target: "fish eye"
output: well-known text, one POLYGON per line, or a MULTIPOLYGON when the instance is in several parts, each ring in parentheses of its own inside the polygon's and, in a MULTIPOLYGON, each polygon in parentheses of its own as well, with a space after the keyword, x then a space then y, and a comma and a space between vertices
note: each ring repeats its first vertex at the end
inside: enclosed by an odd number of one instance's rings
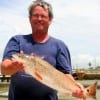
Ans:
POLYGON ((87 89, 87 92, 89 92, 89 89, 87 89))

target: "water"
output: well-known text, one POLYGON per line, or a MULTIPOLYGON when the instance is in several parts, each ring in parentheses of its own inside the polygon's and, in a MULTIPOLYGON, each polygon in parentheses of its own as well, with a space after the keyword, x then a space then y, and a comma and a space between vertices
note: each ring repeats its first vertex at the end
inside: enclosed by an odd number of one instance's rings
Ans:
POLYGON ((0 100, 8 100, 8 98, 6 97, 0 97, 0 100))
MULTIPOLYGON (((78 80, 78 82, 85 85, 89 85, 92 84, 97 81, 99 86, 100 86, 100 80, 78 80)), ((59 100, 79 100, 79 99, 71 97, 59 97, 59 100)), ((96 100, 100 100, 100 89, 97 89, 97 94, 96 95, 97 99, 96 100)), ((2 89, 2 91, 0 91, 0 94, 3 90, 4 92, 6 93, 8 90, 8 84, 7 87, 3 87, 5 88, 1 87, 0 88, 1 89, 2 89)), ((8 98, 6 97, 0 97, 0 100, 8 100, 8 98)), ((93 99, 89 98, 86 100, 95 100, 93 99)))

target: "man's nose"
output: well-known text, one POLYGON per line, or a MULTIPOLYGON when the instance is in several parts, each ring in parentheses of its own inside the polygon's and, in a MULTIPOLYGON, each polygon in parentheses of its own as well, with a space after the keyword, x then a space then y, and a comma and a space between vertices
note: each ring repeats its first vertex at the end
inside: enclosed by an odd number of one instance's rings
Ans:
POLYGON ((41 20, 42 18, 42 16, 38 16, 38 20, 41 20))

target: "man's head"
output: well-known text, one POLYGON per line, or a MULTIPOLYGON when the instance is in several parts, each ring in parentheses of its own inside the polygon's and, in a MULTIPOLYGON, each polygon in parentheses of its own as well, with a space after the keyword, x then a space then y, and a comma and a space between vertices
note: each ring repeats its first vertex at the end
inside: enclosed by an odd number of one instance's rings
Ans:
POLYGON ((46 33, 47 35, 48 31, 48 28, 51 23, 53 18, 52 7, 50 4, 42 0, 39 0, 35 1, 30 5, 29 10, 29 16, 30 22, 32 29, 32 33, 38 33, 36 32, 42 33, 46 33))
POLYGON ((53 17, 53 13, 51 4, 48 3, 43 0, 35 0, 37 1, 32 1, 34 2, 30 5, 29 10, 29 17, 33 16, 32 15, 32 10, 38 5, 45 9, 48 9, 49 18, 52 19, 53 17))

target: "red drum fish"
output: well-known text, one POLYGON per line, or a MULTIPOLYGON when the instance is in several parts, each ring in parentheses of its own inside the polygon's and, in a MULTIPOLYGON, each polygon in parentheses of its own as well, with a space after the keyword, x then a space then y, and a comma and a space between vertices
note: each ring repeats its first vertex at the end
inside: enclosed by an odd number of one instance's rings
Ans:
MULTIPOLYGON (((23 62, 25 67, 24 68, 24 69, 26 73, 31 75, 37 80, 43 84, 45 84, 45 85, 58 91, 58 93, 69 95, 71 95, 74 90, 78 90, 80 87, 75 83, 77 82, 73 81, 70 77, 68 77, 63 73, 56 69, 50 64, 47 61, 43 60, 43 58, 37 56, 24 54, 17 53, 19 54, 14 54, 12 57, 12 58, 23 62)), ((93 84, 86 88, 84 88, 86 92, 86 95, 89 97, 95 98, 96 96, 96 90, 97 82, 93 84)))

